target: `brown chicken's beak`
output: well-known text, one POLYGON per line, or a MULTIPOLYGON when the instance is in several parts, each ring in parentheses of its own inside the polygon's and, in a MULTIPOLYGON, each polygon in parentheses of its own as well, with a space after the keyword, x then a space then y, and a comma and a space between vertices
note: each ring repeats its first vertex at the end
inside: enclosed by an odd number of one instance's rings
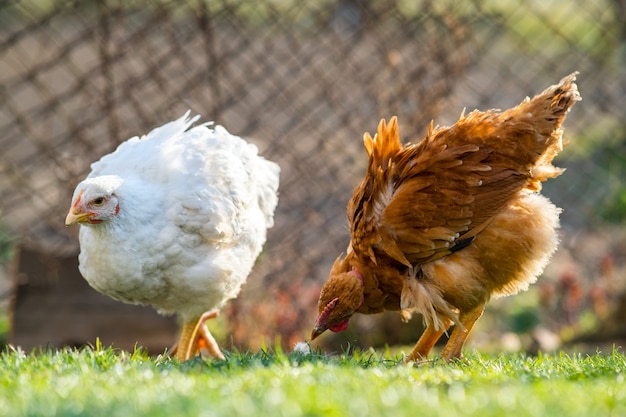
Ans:
POLYGON ((311 340, 315 340, 316 337, 320 335, 326 331, 326 329, 320 329, 316 327, 316 329, 315 327, 311 333, 311 340))
POLYGON ((311 341, 313 340, 323 333, 329 328, 328 323, 329 317, 332 311, 335 307, 339 300, 339 298, 335 298, 329 302, 319 314, 314 325, 313 330, 311 334, 311 341))
POLYGON ((325 328, 315 327, 314 328, 311 334, 311 338, 310 340, 312 341, 320 335, 326 331, 326 329, 325 328))
POLYGON ((81 210, 77 208, 72 208, 68 214, 65 220, 65 224, 66 226, 70 226, 74 224, 79 223, 86 221, 89 216, 89 213, 86 213, 81 210))

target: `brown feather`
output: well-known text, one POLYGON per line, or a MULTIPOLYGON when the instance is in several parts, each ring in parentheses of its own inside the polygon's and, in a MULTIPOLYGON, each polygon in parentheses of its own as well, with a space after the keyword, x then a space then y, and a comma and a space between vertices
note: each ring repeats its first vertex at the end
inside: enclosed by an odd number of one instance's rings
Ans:
MULTIPOLYGON (((542 270, 557 245, 558 209, 545 198, 532 192, 540 190, 542 181, 558 176, 563 171, 552 166, 552 160, 562 148, 562 123, 568 111, 580 99, 575 82, 575 73, 531 99, 526 99, 517 106, 501 112, 497 110, 464 112, 453 126, 435 128, 431 122, 426 136, 416 144, 401 145, 397 117, 380 121, 375 137, 364 134, 364 145, 370 160, 365 177, 355 189, 348 206, 351 241, 346 257, 338 261, 342 271, 358 270, 363 280, 363 303, 357 308, 352 300, 349 310, 369 314, 386 310, 402 310, 403 319, 413 310, 420 312, 432 330, 425 332, 426 340, 418 342, 411 356, 425 355, 435 341, 427 338, 440 336, 450 323, 458 325, 442 355, 457 356, 470 329, 491 296, 511 294, 528 286, 542 270)), ((331 294, 337 298, 356 299, 345 294, 331 294)), ((336 271, 331 271, 329 282, 335 280, 336 271)))

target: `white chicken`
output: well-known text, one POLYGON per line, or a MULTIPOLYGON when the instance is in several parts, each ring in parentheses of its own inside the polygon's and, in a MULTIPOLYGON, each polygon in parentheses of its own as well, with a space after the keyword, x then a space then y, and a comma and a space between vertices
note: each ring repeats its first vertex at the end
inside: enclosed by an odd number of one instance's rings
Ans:
POLYGON ((219 126, 212 128, 205 124, 189 128, 199 117, 189 118, 189 111, 183 117, 155 129, 142 138, 134 137, 121 144, 115 151, 91 165, 91 173, 75 189, 65 225, 80 223, 80 272, 94 289, 119 301, 135 304, 150 304, 162 314, 178 313, 184 322, 176 354, 178 360, 186 360, 203 352, 223 359, 223 354, 205 324, 228 300, 237 296, 266 240, 266 230, 273 225, 273 216, 278 201, 279 169, 278 165, 259 156, 257 148, 219 126))

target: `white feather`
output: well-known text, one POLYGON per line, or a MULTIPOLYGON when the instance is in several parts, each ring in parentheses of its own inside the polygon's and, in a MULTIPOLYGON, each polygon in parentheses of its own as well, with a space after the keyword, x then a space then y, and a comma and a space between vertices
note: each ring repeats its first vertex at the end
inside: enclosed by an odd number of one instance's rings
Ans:
POLYGON ((150 304, 163 313, 178 313, 186 320, 193 319, 208 310, 221 307, 226 301, 237 296, 266 240, 266 229, 273 225, 273 215, 278 201, 279 166, 257 155, 257 148, 219 126, 210 129, 206 124, 189 128, 199 117, 189 118, 189 111, 181 118, 161 126, 140 138, 134 137, 123 143, 113 152, 92 164, 88 178, 77 186, 75 198, 81 190, 96 183, 113 188, 119 203, 119 215, 112 220, 96 225, 80 226, 80 270, 85 279, 97 290, 121 301, 138 304, 150 304))

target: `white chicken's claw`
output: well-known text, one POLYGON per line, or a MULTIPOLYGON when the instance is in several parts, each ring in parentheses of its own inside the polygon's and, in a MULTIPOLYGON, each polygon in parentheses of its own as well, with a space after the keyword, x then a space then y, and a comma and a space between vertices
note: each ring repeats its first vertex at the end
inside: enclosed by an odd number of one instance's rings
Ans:
POLYGON ((212 356, 221 360, 226 360, 216 341, 210 332, 206 324, 207 320, 215 318, 219 315, 219 310, 211 310, 202 315, 195 325, 189 339, 190 343, 176 356, 180 361, 190 359, 198 353, 204 358, 212 356))

